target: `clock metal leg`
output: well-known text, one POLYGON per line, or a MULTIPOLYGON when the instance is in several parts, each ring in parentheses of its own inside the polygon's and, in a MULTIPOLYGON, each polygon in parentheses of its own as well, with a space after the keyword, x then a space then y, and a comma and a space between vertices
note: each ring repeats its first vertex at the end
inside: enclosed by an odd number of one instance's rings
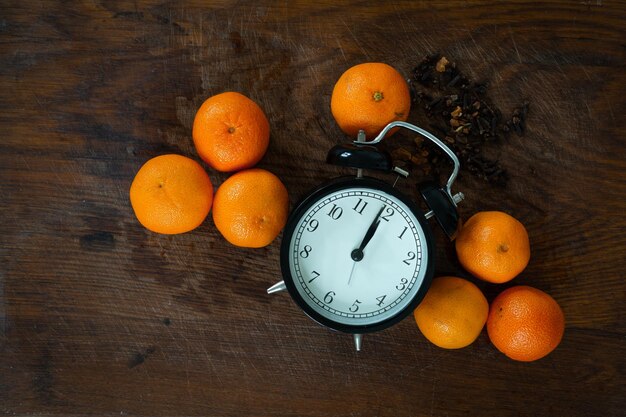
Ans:
POLYGON ((270 294, 276 293, 279 292, 286 290, 286 285, 284 281, 280 281, 269 288, 267 289, 267 293, 270 294))
POLYGON ((353 335, 356 351, 361 351, 362 343, 362 334, 355 334, 353 335))

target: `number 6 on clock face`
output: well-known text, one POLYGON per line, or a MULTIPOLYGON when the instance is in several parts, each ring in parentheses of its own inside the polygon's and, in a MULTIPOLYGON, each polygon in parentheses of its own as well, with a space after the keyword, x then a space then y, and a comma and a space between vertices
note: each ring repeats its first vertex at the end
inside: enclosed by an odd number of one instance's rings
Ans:
POLYGON ((295 209, 286 226, 281 251, 281 266, 287 287, 295 301, 311 317, 322 324, 337 330, 354 333, 379 330, 395 323, 410 313, 424 296, 432 278, 433 264, 431 257, 432 240, 423 215, 410 201, 386 183, 370 178, 356 179, 352 177, 335 180, 314 192, 295 209))

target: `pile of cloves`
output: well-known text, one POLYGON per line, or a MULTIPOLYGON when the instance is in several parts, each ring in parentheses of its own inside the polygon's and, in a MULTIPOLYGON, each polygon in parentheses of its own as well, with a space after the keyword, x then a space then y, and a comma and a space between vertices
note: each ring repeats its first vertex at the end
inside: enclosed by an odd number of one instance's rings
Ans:
MULTIPOLYGON (((527 102, 515 110, 510 120, 503 121, 501 112, 487 97, 487 84, 474 82, 458 70, 456 64, 439 55, 432 55, 424 58, 414 69, 409 80, 413 102, 421 105, 430 122, 428 128, 450 146, 461 160, 463 170, 486 180, 493 184, 505 186, 508 179, 507 172, 502 168, 497 160, 492 160, 483 155, 483 147, 486 143, 500 141, 512 132, 522 136, 525 130, 525 121, 529 106, 527 102)), ((432 146, 424 146, 424 141, 419 137, 414 140, 415 148, 400 147, 392 151, 394 158, 421 170, 424 175, 437 175, 446 168, 449 161, 432 146)))

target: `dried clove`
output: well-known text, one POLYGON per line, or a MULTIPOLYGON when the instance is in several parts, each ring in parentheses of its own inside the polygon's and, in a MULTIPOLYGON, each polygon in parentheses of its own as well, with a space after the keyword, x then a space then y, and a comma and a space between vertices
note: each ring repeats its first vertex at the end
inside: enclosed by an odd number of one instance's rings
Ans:
MULTIPOLYGON (((409 80, 413 101, 421 104, 431 121, 430 128, 444 139, 462 160, 462 169, 493 184, 505 186, 509 176, 496 159, 492 160, 482 156, 482 149, 487 142, 496 141, 512 132, 522 136, 525 130, 525 123, 529 108, 529 103, 525 102, 513 111, 511 118, 503 122, 501 112, 489 99, 487 94, 488 84, 483 82, 478 83, 471 80, 459 70, 456 64, 444 56, 432 55, 424 58, 413 70, 409 80)), ((415 140, 416 149, 403 154, 403 159, 414 166, 418 167, 426 174, 430 172, 437 174, 446 162, 445 158, 438 158, 438 151, 429 152, 421 140, 415 140)))

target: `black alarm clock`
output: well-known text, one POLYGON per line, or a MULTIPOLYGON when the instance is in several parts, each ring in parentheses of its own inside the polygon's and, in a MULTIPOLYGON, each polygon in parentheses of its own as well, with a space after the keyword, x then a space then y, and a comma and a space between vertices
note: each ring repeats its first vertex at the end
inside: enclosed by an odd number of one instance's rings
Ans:
POLYGON ((389 124, 370 142, 362 132, 352 144, 334 146, 329 152, 327 162, 356 169, 356 175, 335 178, 321 185, 306 195, 290 214, 283 233, 280 256, 283 280, 266 290, 271 294, 286 289, 297 305, 311 318, 323 326, 353 335, 357 351, 361 349, 363 334, 384 329, 400 321, 413 311, 425 296, 434 274, 435 254, 433 244, 433 233, 427 221, 433 216, 451 240, 455 237, 459 221, 457 205, 463 198, 463 193, 451 194, 451 187, 459 171, 460 163, 454 152, 435 136, 421 128, 405 122, 396 121, 389 124), (363 170, 380 170, 408 177, 408 172, 393 166, 391 155, 376 146, 390 130, 399 127, 409 129, 434 142, 454 163, 453 171, 444 187, 430 181, 419 184, 418 189, 430 210, 425 213, 406 195, 394 188, 394 184, 363 175, 363 170))

